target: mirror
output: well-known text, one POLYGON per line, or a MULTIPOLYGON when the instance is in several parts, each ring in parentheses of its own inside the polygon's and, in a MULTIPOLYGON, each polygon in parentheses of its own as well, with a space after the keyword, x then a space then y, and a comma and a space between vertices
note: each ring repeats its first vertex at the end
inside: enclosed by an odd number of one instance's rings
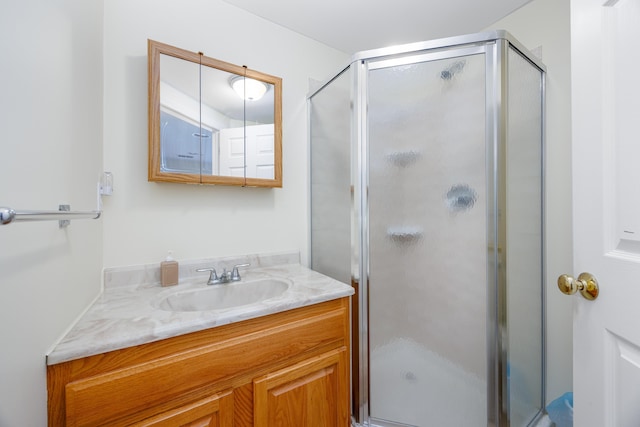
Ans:
POLYGON ((161 43, 148 40, 149 78, 149 181, 265 187, 282 187, 281 104, 282 82, 280 78, 221 61, 161 43))

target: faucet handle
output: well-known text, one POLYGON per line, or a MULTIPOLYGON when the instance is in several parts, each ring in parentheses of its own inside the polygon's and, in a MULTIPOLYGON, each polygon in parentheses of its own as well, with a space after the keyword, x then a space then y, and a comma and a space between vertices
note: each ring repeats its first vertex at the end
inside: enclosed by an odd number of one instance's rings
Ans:
POLYGON ((216 284, 220 282, 220 280, 215 269, 215 268, 210 267, 212 268, 203 268, 195 270, 198 272, 202 272, 209 271, 210 275, 207 284, 209 285, 216 284))
POLYGON ((246 263, 242 264, 238 264, 234 266, 231 275, 231 280, 233 281, 237 281, 241 280, 241 277, 238 268, 241 267, 245 267, 250 266, 250 263, 246 263))

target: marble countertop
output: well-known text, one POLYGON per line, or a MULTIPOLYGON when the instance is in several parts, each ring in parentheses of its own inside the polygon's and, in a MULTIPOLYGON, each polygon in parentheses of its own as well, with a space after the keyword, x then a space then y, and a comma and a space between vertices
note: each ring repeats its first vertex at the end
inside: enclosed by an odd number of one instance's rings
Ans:
POLYGON ((128 347, 147 343, 231 323, 275 313, 352 295, 354 291, 352 287, 295 263, 252 268, 242 272, 242 280, 247 282, 272 278, 286 280, 291 286, 281 295, 253 304, 224 309, 205 311, 171 311, 159 308, 159 302, 167 295, 186 290, 211 287, 206 285, 207 275, 186 279, 175 286, 161 287, 158 283, 107 287, 94 303, 47 356, 47 364, 50 365, 128 347))

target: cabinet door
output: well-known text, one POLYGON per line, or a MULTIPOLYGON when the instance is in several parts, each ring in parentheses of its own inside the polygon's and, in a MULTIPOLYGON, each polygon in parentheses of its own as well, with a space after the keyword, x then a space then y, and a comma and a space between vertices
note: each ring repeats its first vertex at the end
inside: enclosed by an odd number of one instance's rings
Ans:
POLYGON ((254 427, 345 427, 349 426, 348 378, 347 355, 346 346, 263 376, 254 380, 254 427))
POLYGON ((232 391, 225 391, 183 406, 164 412, 140 422, 130 425, 133 427, 233 427, 233 396, 232 391))

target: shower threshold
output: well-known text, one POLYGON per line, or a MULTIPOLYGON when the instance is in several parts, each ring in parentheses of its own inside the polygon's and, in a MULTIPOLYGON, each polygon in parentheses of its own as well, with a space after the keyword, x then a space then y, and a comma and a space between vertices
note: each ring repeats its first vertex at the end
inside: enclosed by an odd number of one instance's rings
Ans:
MULTIPOLYGON (((396 423, 374 419, 371 423, 365 423, 361 424, 352 419, 351 423, 351 427, 420 427, 407 424, 396 423)), ((533 420, 527 427, 551 427, 555 426, 549 418, 547 414, 541 414, 533 420)), ((494 426, 493 422, 489 427, 494 426)))
POLYGON ((352 421, 351 427, 420 427, 409 424, 397 423, 381 420, 373 419, 370 423, 366 423, 362 424, 352 421))

